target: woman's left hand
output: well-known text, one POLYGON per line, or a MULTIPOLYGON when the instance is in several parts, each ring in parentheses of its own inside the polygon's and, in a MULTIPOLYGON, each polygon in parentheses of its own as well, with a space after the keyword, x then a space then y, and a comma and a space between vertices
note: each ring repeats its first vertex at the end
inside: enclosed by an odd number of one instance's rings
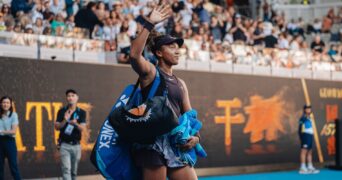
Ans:
POLYGON ((199 137, 195 136, 191 136, 186 144, 182 145, 179 146, 182 151, 186 151, 191 149, 196 146, 197 143, 199 143, 199 137))

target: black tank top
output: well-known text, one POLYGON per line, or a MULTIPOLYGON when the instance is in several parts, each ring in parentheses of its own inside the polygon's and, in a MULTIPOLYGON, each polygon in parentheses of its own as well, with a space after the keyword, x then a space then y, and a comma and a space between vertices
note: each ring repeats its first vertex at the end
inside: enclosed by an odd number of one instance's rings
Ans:
MULTIPOLYGON (((173 76, 170 76, 161 70, 159 70, 161 76, 161 82, 157 90, 155 95, 158 96, 162 96, 164 92, 165 88, 167 90, 169 102, 170 102, 172 107, 174 111, 179 118, 182 113, 183 113, 183 97, 184 99, 183 91, 183 87, 181 83, 176 76, 172 75, 173 76)), ((153 84, 153 82, 146 86, 147 87, 141 89, 142 96, 144 101, 146 100, 149 92, 153 84)))

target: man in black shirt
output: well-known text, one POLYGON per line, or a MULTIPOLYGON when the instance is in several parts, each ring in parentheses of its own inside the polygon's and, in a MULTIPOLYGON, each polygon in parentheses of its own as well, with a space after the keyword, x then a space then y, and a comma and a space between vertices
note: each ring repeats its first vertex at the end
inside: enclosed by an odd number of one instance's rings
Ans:
POLYGON ((325 44, 321 39, 319 35, 317 35, 314 40, 311 44, 311 48, 314 53, 316 52, 318 53, 322 53, 325 47, 325 44))
POLYGON ((263 22, 262 21, 258 21, 257 24, 257 26, 253 33, 254 46, 255 45, 262 45, 264 42, 263 26, 263 22))
POLYGON ((80 143, 82 132, 86 127, 86 115, 85 111, 78 107, 77 108, 77 103, 79 98, 75 90, 70 89, 66 91, 66 97, 68 105, 64 107, 59 110, 57 115, 57 119, 55 123, 55 129, 60 131, 59 140, 60 147, 61 165, 63 176, 63 180, 75 179, 77 175, 77 169, 79 161, 81 157, 81 150, 80 143))
POLYGON ((235 17, 235 24, 233 24, 232 29, 231 27, 230 32, 233 36, 233 39, 235 43, 236 41, 245 43, 247 39, 246 33, 247 35, 247 30, 245 28, 242 23, 241 16, 240 14, 236 14, 235 17))
POLYGON ((75 25, 76 27, 85 28, 89 30, 89 38, 92 38, 92 36, 91 36, 94 30, 95 25, 98 25, 103 26, 103 22, 100 20, 98 18, 95 13, 96 9, 96 3, 92 2, 90 2, 86 5, 88 6, 84 9, 80 9, 75 16, 75 25))
POLYGON ((272 34, 269 35, 265 37, 264 42, 265 40, 265 47, 268 48, 276 48, 278 45, 278 40, 275 34, 276 33, 275 29, 272 29, 272 34))

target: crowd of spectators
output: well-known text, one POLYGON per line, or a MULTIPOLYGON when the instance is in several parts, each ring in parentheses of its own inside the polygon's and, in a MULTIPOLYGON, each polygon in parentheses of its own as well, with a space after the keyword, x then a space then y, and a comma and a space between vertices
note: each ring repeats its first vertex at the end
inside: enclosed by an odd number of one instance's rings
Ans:
MULTIPOLYGON (((317 69, 324 67, 320 63, 328 63, 330 69, 340 70, 338 62, 342 62, 342 48, 341 44, 342 36, 342 6, 337 12, 332 8, 327 13, 325 17, 317 18, 312 22, 304 22, 302 18, 294 19, 286 19, 285 13, 275 11, 266 0, 260 2, 258 8, 260 17, 254 19, 239 13, 236 8, 230 4, 218 5, 208 0, 162 0, 167 2, 172 6, 173 16, 163 23, 156 25, 156 30, 161 33, 166 33, 186 39, 181 51, 184 59, 191 60, 261 65, 292 68, 299 67, 317 69)), ((0 31, 51 36, 59 37, 52 39, 42 37, 41 44, 47 47, 69 48, 91 50, 91 49, 118 52, 118 62, 127 63, 130 43, 142 27, 135 21, 139 15, 147 15, 159 2, 155 0, 103 0, 99 1, 83 0, 6 0, 0 0, 0 31), (88 45, 81 45, 87 40, 88 45), (76 44, 74 39, 78 39, 76 44)), ((27 42, 21 37, 17 36, 10 43, 31 45, 27 42)))

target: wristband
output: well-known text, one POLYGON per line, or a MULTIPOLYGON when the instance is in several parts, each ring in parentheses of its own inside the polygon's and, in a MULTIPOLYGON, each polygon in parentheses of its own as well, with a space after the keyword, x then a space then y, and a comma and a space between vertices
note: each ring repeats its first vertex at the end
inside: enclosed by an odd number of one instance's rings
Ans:
POLYGON ((141 16, 140 15, 137 19, 138 22, 146 29, 150 32, 154 29, 154 24, 148 21, 144 18, 141 16))
POLYGON ((150 33, 154 28, 154 24, 151 23, 145 20, 145 22, 143 26, 146 30, 147 29, 150 33))

